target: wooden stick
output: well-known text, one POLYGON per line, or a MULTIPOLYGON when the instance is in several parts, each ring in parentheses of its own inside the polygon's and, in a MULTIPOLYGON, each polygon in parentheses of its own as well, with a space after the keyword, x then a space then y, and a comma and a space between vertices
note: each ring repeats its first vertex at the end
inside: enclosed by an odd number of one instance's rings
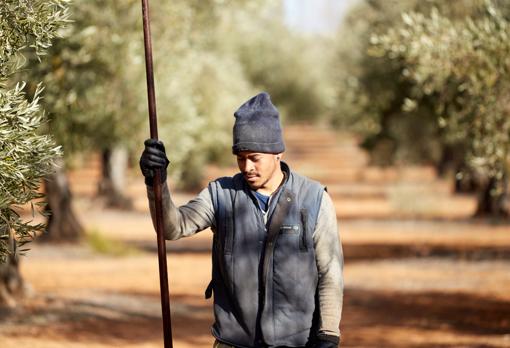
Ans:
MULTIPOLYGON (((160 171, 156 171, 153 185, 155 197, 156 225, 158 252, 160 288, 164 337, 164 348, 173 348, 171 323, 170 306, 167 269, 166 248, 163 230, 162 197, 161 175, 160 171)), ((158 140, 157 118, 153 67, 149 7, 148 0, 142 0, 143 26, 147 83, 150 132, 151 138, 158 140)))

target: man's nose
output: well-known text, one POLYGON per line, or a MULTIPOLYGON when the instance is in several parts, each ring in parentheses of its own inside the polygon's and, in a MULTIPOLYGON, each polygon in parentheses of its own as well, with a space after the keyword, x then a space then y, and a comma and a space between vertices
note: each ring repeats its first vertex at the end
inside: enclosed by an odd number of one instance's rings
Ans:
POLYGON ((248 173, 254 170, 255 168, 254 163, 252 161, 248 160, 246 160, 244 164, 244 172, 248 173))

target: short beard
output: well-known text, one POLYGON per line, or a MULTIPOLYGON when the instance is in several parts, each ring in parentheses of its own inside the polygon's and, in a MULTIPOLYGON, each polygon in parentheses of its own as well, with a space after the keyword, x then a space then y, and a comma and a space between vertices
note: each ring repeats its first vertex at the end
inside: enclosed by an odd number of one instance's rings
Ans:
POLYGON ((261 184, 257 186, 253 186, 249 185, 252 189, 257 190, 265 186, 273 177, 278 167, 278 161, 277 161, 273 164, 275 164, 270 176, 261 184))

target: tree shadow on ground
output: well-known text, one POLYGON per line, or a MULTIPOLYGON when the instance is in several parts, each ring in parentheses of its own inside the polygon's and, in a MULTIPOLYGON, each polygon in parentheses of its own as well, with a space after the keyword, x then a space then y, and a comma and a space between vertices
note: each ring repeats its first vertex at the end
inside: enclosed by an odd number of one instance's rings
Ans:
MULTIPOLYGON (((132 344, 163 340, 163 333, 160 302, 159 294, 127 293, 117 294, 111 293, 106 295, 102 294, 88 300, 79 299, 47 298, 40 298, 27 302, 23 308, 14 311, 10 311, 9 316, 0 316, 0 323, 9 337, 51 337, 56 340, 77 342, 98 343, 115 346, 119 346, 124 342, 132 344), (102 300, 98 300, 100 296, 105 296, 102 300)), ((212 323, 212 311, 208 305, 200 305, 200 296, 178 295, 172 295, 172 329, 174 339, 185 342, 192 346, 203 346, 212 342, 209 328, 212 323)))
MULTIPOLYGON (((510 260, 510 245, 491 245, 487 246, 479 245, 428 243, 392 243, 388 242, 378 243, 369 242, 363 243, 351 243, 343 241, 343 245, 344 259, 348 262, 394 259, 415 258, 444 257, 452 259, 457 259, 474 261, 491 260, 510 260)), ((193 253, 206 255, 211 253, 211 245, 210 241, 204 240, 195 241, 191 240, 179 243, 172 242, 167 243, 167 251, 172 254, 182 254, 193 253)), ((157 253, 157 245, 151 241, 129 241, 128 244, 136 248, 145 252, 157 253)))
POLYGON ((386 259, 421 258, 438 257, 446 257, 452 259, 457 259, 474 261, 491 260, 510 260, 510 246, 497 246, 493 245, 489 246, 453 244, 449 245, 436 243, 419 243, 413 244, 391 243, 343 243, 345 261, 352 261, 383 260, 386 259))
MULTIPOLYGON (((503 336, 510 333, 510 302, 502 300, 469 294, 460 293, 375 291, 350 288, 345 290, 344 301, 344 311, 341 328, 344 333, 344 346, 405 347, 458 347, 460 343, 442 345, 429 343, 425 344, 401 341, 395 337, 391 338, 391 328, 403 329, 407 332, 416 331, 449 333, 453 335, 465 335, 483 337, 503 336), (383 328, 379 337, 363 337, 359 330, 363 328, 373 328, 379 326, 383 328)), ((476 348, 484 345, 476 344, 476 348)))

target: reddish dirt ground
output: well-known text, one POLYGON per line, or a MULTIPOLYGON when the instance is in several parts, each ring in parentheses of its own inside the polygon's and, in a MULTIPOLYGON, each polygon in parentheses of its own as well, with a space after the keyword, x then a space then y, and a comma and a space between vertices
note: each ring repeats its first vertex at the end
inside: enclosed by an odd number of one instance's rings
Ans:
MULTIPOLYGON (((326 130, 300 126, 287 128, 288 162, 299 171, 324 181, 336 204, 345 258, 345 287, 343 316, 341 324, 343 347, 510 347, 510 226, 470 218, 475 204, 473 196, 452 196, 448 181, 436 179, 430 168, 371 168, 351 137, 335 135, 326 130)), ((77 245, 44 245, 36 242, 22 263, 22 273, 31 289, 17 308, 0 310, 0 348, 47 347, 95 348, 104 347, 163 347, 155 237, 148 212, 143 183, 137 172, 131 174, 128 192, 135 202, 135 210, 129 212, 103 209, 99 200, 93 198, 98 170, 95 166, 72 172, 71 179, 76 197, 75 207, 88 231, 93 231, 132 251, 120 256, 95 251, 87 241, 77 245)), ((209 329, 213 319, 211 300, 205 300, 203 294, 210 278, 210 230, 167 245, 175 348, 212 347, 212 340, 209 329)), ((179 193, 173 197, 179 203, 186 202, 193 194, 179 193)), ((230 170, 209 168, 209 178, 230 170)))

